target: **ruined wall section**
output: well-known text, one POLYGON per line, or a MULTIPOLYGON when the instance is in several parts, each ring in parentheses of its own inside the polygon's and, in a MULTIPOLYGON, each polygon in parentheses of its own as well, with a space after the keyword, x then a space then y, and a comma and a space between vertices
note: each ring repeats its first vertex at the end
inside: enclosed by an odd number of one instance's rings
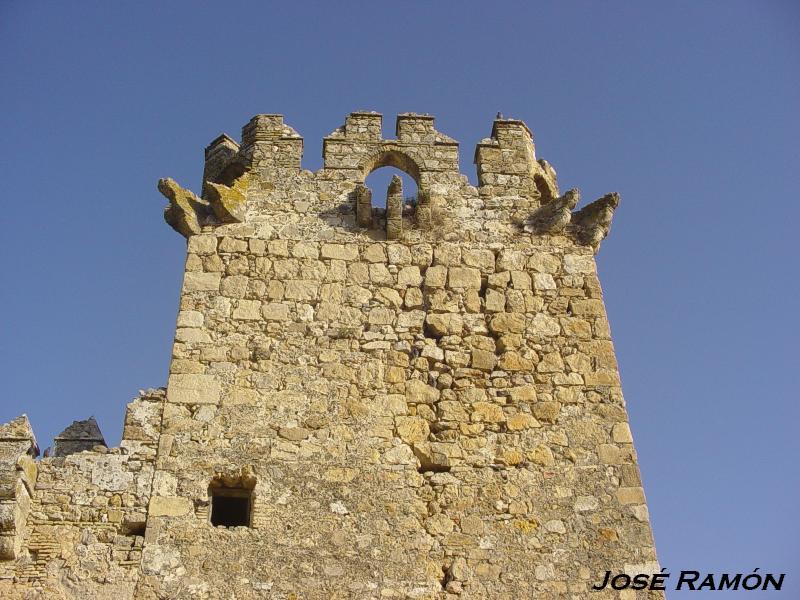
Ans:
POLYGON ((161 423, 161 413, 165 397, 164 390, 149 390, 128 405, 122 442, 118 448, 100 447, 63 456, 45 457, 32 465, 38 474, 30 496, 24 536, 14 559, 0 562, 0 595, 4 598, 132 598, 138 575, 145 530, 146 511, 150 495, 161 423))
POLYGON ((29 512, 38 474, 38 469, 34 459, 38 454, 38 447, 27 416, 23 415, 8 423, 0 425, 0 578, 8 576, 3 561, 12 561, 20 555, 27 532, 27 517, 29 512))

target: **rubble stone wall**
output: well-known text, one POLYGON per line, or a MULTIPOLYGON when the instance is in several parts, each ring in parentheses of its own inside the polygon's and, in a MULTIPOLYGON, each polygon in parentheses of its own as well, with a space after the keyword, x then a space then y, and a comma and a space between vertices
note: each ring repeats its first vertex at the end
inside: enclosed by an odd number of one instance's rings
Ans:
POLYGON ((46 457, 34 463, 37 475, 32 491, 25 531, 19 540, 21 548, 14 561, 0 561, 0 597, 12 599, 21 598, 63 599, 110 598, 129 599, 134 597, 135 584, 139 576, 142 549, 164 398, 164 390, 150 390, 128 406, 122 444, 117 448, 107 449, 103 447, 66 456, 46 457))

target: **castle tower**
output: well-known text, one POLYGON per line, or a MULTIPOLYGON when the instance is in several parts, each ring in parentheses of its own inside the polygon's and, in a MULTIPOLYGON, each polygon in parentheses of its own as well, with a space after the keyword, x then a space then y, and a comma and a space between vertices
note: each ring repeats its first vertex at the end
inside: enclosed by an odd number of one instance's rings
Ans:
MULTIPOLYGON (((37 488, 26 502, 27 520, 0 562, 0 589, 46 590, 72 597, 61 582, 68 575, 84 597, 285 599, 372 598, 661 598, 660 592, 590 592, 607 571, 637 573, 659 570, 594 258, 620 199, 612 193, 577 210, 578 191, 559 192, 553 167, 536 157, 531 131, 521 121, 498 118, 475 152, 479 186, 474 188, 459 171, 457 142, 436 130, 430 115, 399 114, 395 139, 383 139, 381 114, 357 111, 323 141, 324 167, 315 173, 301 169, 303 139, 277 115, 258 115, 244 127, 241 145, 223 134, 208 147, 200 197, 168 179, 158 185, 170 201, 164 217, 189 242, 167 390, 150 390, 129 406, 122 449, 103 448, 39 461, 37 488), (417 181, 417 203, 405 206, 399 181, 390 184, 386 209, 373 208, 365 177, 382 166, 397 167, 417 181), (81 555, 114 555, 89 571, 80 558, 53 562, 52 541, 60 536, 76 546, 91 538, 81 555), (70 507, 53 499, 65 491, 96 508, 66 519, 70 507)), ((32 445, 14 442, 21 457, 32 445)))

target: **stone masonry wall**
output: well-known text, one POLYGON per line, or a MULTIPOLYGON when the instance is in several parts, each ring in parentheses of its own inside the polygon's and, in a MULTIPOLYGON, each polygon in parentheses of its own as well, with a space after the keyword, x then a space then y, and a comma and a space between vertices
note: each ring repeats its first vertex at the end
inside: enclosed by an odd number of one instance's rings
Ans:
POLYGON ((118 598, 122 600, 133 598, 135 583, 138 579, 143 541, 164 397, 164 390, 149 390, 128 406, 122 442, 119 448, 85 451, 67 456, 46 458, 34 463, 38 473, 27 518, 26 531, 19 541, 24 551, 18 553, 14 562, 0 562, 0 597, 11 599, 118 598))
POLYGON ((577 191, 559 195, 553 168, 536 157, 529 129, 519 121, 499 119, 476 153, 480 185, 476 188, 459 172, 457 142, 435 130, 432 116, 400 114, 394 140, 383 139, 380 114, 351 114, 324 143, 325 166, 315 174, 301 169, 303 139, 277 115, 259 115, 244 127, 242 145, 223 135, 209 147, 201 197, 166 179, 158 185, 171 202, 164 217, 189 243, 166 398, 149 395, 144 425, 127 426, 123 449, 40 461, 37 491, 29 519, 28 563, 19 558, 10 572, 13 589, 41 590, 47 585, 67 597, 278 599, 377 598, 661 598, 641 592, 589 593, 605 570, 658 571, 645 502, 594 259, 619 198, 612 194, 574 213, 577 191), (421 191, 416 201, 400 208, 402 222, 388 232, 383 209, 364 210, 366 175, 383 166, 395 166, 415 178, 421 191), (249 526, 215 527, 210 524, 214 489, 236 488, 252 497, 249 526), (40 549, 59 538, 63 549, 43 557, 40 549))

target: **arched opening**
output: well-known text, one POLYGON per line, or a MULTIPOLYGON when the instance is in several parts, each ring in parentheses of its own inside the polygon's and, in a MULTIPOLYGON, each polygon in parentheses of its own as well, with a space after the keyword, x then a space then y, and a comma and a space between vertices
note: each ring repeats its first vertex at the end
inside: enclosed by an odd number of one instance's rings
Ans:
POLYGON ((364 183, 372 192, 372 205, 377 208, 386 208, 386 195, 388 187, 394 175, 399 176, 402 182, 404 204, 412 207, 416 204, 420 182, 420 169, 416 161, 405 153, 394 148, 384 148, 364 162, 361 166, 365 178, 364 183))
POLYGON ((399 176, 402 182, 402 189, 405 206, 412 206, 416 204, 418 193, 418 185, 414 178, 404 171, 398 168, 390 166, 383 166, 375 169, 367 176, 364 183, 372 192, 372 206, 376 208, 386 209, 387 190, 394 175, 399 176))

